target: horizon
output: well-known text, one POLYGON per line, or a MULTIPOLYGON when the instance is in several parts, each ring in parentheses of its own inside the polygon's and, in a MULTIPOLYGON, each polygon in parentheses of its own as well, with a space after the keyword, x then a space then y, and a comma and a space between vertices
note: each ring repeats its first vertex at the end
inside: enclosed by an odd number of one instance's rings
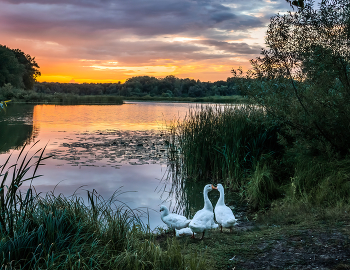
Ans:
POLYGON ((241 67, 246 70, 250 67, 249 60, 259 56, 261 49, 265 47, 264 40, 267 25, 273 15, 291 10, 290 6, 283 0, 249 0, 244 2, 221 0, 168 0, 164 1, 156 0, 147 1, 135 0, 128 2, 106 0, 94 1, 90 0, 56 1, 47 2, 42 0, 0 0, 0 43, 12 49, 18 49, 34 57, 40 68, 41 76, 37 78, 37 82, 82 83, 124 83, 126 79, 138 76, 150 76, 161 78, 171 75, 181 79, 189 78, 206 82, 226 81, 231 76, 231 69, 241 67))

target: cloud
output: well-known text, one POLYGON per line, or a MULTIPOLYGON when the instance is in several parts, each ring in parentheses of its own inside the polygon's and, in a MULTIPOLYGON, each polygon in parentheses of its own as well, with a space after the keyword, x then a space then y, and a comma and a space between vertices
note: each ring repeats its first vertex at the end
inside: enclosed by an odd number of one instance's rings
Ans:
POLYGON ((252 57, 260 52, 261 45, 263 41, 263 34, 256 35, 257 31, 263 32, 271 16, 281 9, 288 9, 288 5, 284 1, 262 0, 248 0, 244 1, 228 0, 133 0, 126 1, 114 0, 0 0, 0 44, 16 47, 48 63, 50 59, 62 62, 69 59, 76 59, 77 63, 82 59, 106 61, 117 61, 121 66, 152 65, 163 59, 170 59, 169 62, 188 64, 192 61, 203 61, 236 57, 252 57))

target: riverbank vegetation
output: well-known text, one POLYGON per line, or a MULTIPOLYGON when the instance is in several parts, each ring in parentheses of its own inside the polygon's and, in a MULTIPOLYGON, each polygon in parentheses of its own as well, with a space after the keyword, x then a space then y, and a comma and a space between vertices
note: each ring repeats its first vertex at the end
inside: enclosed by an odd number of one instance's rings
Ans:
POLYGON ((138 76, 129 78, 123 83, 79 83, 37 82, 37 77, 40 76, 39 67, 34 58, 29 55, 25 54, 18 49, 13 50, 1 45, 0 46, 0 56, 3 60, 3 64, 0 70, 0 100, 11 100, 15 102, 67 104, 103 104, 107 103, 112 104, 118 104, 125 100, 166 101, 209 102, 225 103, 232 102, 240 102, 244 99, 240 96, 240 92, 232 78, 227 78, 227 81, 205 82, 187 78, 183 79, 170 75, 163 78, 158 78, 150 76, 138 76))
POLYGON ((90 91, 76 91, 64 90, 66 86, 72 87, 70 84, 53 84, 58 92, 42 91, 36 91, 34 86, 34 90, 26 90, 14 87, 10 84, 7 84, 0 88, 0 100, 10 100, 16 103, 37 103, 73 105, 74 104, 122 104, 124 100, 145 101, 183 102, 231 103, 244 103, 248 100, 241 95, 231 95, 197 96, 199 97, 184 95, 180 96, 166 95, 151 95, 146 93, 141 95, 134 95, 122 96, 118 94, 99 90, 107 88, 107 85, 99 85, 95 84, 81 85, 81 89, 90 88, 90 91))
POLYGON ((36 173, 38 168, 47 157, 43 157, 44 151, 38 151, 33 155, 38 155, 36 161, 34 156, 28 157, 23 148, 21 153, 17 158, 17 162, 10 166, 11 155, 1 167, 0 175, 1 179, 0 194, 0 239, 1 269, 133 269, 204 269, 203 261, 195 252, 185 257, 181 251, 181 246, 176 239, 168 239, 163 249, 157 244, 148 226, 140 220, 140 211, 131 209, 118 200, 118 190, 108 199, 104 199, 94 191, 88 193, 88 198, 87 202, 77 195, 66 197, 61 194, 57 196, 52 192, 45 195, 36 194, 31 182, 37 177, 36 173), (30 181, 30 186, 26 191, 22 185, 30 181), (28 173, 34 173, 31 178, 28 173))
POLYGON ((253 105, 241 107, 204 107, 198 112, 191 112, 184 122, 170 125, 170 158, 176 165, 176 171, 182 173, 184 181, 212 181, 224 183, 229 189, 239 191, 249 203, 252 209, 265 210, 272 206, 296 203, 303 203, 311 206, 326 207, 348 206, 350 195, 350 152, 349 108, 350 92, 350 53, 348 45, 350 24, 350 7, 347 1, 323 1, 316 11, 311 1, 305 1, 305 8, 300 8, 297 12, 273 17, 268 28, 266 41, 269 49, 262 51, 263 56, 251 61, 253 69, 244 74, 241 70, 233 70, 234 82, 253 105))

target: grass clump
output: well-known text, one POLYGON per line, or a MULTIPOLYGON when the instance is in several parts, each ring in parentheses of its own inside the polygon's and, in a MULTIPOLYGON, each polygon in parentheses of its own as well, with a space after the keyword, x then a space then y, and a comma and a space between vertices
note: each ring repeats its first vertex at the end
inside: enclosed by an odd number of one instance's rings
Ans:
POLYGON ((193 262, 183 257, 179 243, 175 240, 169 240, 167 245, 163 249, 155 242, 154 237, 147 226, 140 219, 141 212, 132 209, 118 200, 118 190, 108 199, 102 198, 96 191, 88 192, 88 201, 84 202, 82 198, 76 195, 66 197, 61 194, 57 196, 50 192, 44 196, 34 193, 34 188, 31 184, 27 192, 22 193, 20 188, 25 181, 32 181, 36 176, 37 169, 42 163, 44 150, 42 150, 39 159, 34 162, 26 154, 20 163, 20 157, 23 153, 23 149, 15 165, 8 166, 10 156, 5 164, 1 166, 1 175, 0 200, 1 206, 0 219, 0 253, 1 269, 203 269, 203 263, 200 258, 193 262), (33 171, 33 176, 26 179, 26 174, 33 171))

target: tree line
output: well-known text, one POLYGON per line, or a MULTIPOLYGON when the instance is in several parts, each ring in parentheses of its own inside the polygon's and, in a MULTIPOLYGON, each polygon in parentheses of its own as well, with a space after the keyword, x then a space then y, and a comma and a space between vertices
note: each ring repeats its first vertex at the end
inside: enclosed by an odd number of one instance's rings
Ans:
POLYGON ((84 83, 80 84, 76 83, 40 82, 36 81, 37 77, 41 75, 38 64, 36 63, 35 58, 23 52, 19 49, 11 49, 4 45, 0 45, 0 89, 6 85, 12 89, 15 88, 19 89, 32 90, 37 93, 50 94, 61 93, 79 95, 114 95, 128 97, 132 96, 141 97, 147 96, 176 97, 190 97, 227 96, 239 94, 234 82, 231 78, 214 82, 203 82, 189 78, 183 79, 178 78, 173 75, 170 75, 163 78, 158 78, 150 76, 138 76, 127 79, 125 83, 84 83))
POLYGON ((233 81, 230 77, 226 81, 206 82, 187 78, 183 79, 178 78, 173 75, 170 75, 163 78, 158 78, 150 76, 138 76, 127 79, 125 83, 84 83, 80 84, 76 83, 60 83, 46 82, 36 83, 34 86, 34 91, 47 94, 64 93, 68 93, 80 95, 116 95, 128 97, 133 96, 142 97, 147 96, 178 97, 192 97, 221 96, 226 96, 240 94, 233 81))

